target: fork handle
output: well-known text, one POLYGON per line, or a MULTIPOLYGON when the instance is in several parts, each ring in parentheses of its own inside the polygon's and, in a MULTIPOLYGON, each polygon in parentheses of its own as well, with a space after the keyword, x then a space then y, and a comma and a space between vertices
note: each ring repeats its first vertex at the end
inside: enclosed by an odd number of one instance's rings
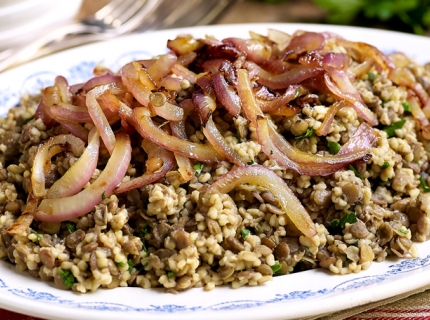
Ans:
POLYGON ((94 26, 90 26, 79 23, 73 23, 61 26, 52 31, 47 33, 41 37, 34 41, 23 45, 15 49, 9 49, 0 54, 5 57, 0 62, 0 72, 24 62, 29 61, 37 57, 37 52, 42 48, 54 40, 61 39, 69 35, 75 34, 94 33, 100 32, 101 28, 94 26))

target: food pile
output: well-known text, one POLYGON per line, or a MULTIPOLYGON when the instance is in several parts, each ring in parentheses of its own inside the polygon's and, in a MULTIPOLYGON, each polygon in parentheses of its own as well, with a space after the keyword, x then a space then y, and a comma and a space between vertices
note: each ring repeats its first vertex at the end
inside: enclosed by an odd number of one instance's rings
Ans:
POLYGON ((417 64, 402 53, 384 54, 370 44, 349 41, 335 34, 298 31, 291 35, 271 28, 266 36, 251 32, 247 40, 233 37, 219 40, 211 36, 196 39, 186 34, 166 42, 169 52, 151 59, 130 62, 117 71, 98 65, 87 83, 71 84, 62 76, 35 96, 23 95, 20 106, 11 109, 6 118, 0 120, 0 258, 11 262, 19 270, 53 283, 59 288, 83 292, 126 286, 161 287, 175 293, 197 286, 209 290, 228 283, 232 288, 260 285, 274 277, 316 268, 324 268, 336 274, 356 273, 389 256, 412 258, 419 256, 414 241, 426 241, 430 231, 429 155, 430 77, 429 68, 417 64))

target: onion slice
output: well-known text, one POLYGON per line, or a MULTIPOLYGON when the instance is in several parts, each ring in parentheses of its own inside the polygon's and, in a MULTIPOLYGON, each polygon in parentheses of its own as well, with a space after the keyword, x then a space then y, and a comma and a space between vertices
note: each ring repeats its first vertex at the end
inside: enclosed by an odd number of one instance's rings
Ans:
POLYGON ((70 145, 71 149, 75 156, 80 156, 84 150, 84 142, 80 139, 70 134, 64 134, 52 137, 45 141, 39 148, 34 159, 33 163, 31 179, 32 186, 32 190, 35 197, 41 197, 45 196, 45 169, 46 165, 50 163, 50 158, 57 153, 61 152, 65 148, 66 144, 70 145))
POLYGON ((225 108, 232 116, 236 116, 240 113, 241 107, 241 102, 239 96, 235 93, 233 89, 230 88, 227 82, 220 72, 217 72, 212 75, 211 82, 215 92, 217 98, 220 102, 225 108))
POLYGON ((154 182, 162 178, 174 167, 175 163, 175 159, 173 153, 157 145, 149 140, 145 139, 142 142, 142 146, 148 155, 147 164, 149 163, 154 160, 162 161, 161 165, 155 172, 150 172, 148 164, 146 172, 142 176, 134 178, 128 181, 123 182, 118 186, 114 189, 114 193, 118 194, 124 192, 134 189, 143 187, 143 186, 154 182))
POLYGON ((149 109, 142 107, 133 109, 133 119, 132 121, 135 128, 142 136, 167 149, 171 151, 180 153, 188 157, 207 163, 214 163, 225 159, 222 155, 221 155, 210 145, 199 144, 184 140, 167 134, 155 125, 151 118, 151 114, 149 109))
POLYGON ((260 186, 268 189, 277 198, 282 209, 296 227, 307 237, 314 237, 317 233, 315 226, 307 211, 288 186, 283 179, 271 170, 261 165, 252 165, 250 166, 242 166, 232 170, 222 176, 208 188, 207 192, 210 196, 211 192, 227 193, 234 189, 237 186, 241 184, 248 184, 260 186))
POLYGON ((116 138, 110 125, 97 100, 97 98, 106 90, 102 85, 91 90, 87 93, 86 102, 88 109, 88 111, 92 119, 94 124, 98 129, 101 137, 106 147, 110 154, 112 154, 114 147, 116 138))
POLYGON ((46 199, 42 200, 35 213, 35 218, 41 221, 50 222, 59 222, 74 219, 93 210, 95 205, 101 202, 104 196, 109 197, 112 193, 114 189, 121 181, 124 177, 131 159, 131 145, 129 136, 122 132, 118 132, 113 152, 100 176, 89 186, 73 196, 51 199, 46 199))
POLYGON ((55 182, 47 191, 46 198, 58 198, 65 197, 76 194, 78 192, 89 182, 97 166, 99 153, 100 141, 99 134, 96 127, 93 127, 89 134, 89 143, 82 155, 65 173, 62 177, 55 182))

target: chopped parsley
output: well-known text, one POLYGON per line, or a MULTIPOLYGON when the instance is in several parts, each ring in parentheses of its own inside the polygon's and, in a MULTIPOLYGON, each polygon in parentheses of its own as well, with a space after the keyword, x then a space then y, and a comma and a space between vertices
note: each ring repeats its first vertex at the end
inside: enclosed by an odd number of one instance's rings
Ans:
POLYGON ((146 226, 141 229, 142 233, 146 234, 150 233, 151 229, 152 228, 148 225, 146 226))
POLYGON ((125 263, 123 262, 116 262, 117 265, 121 268, 125 266, 125 263))
POLYGON ((131 259, 128 259, 127 263, 129 267, 128 270, 129 273, 131 273, 134 266, 134 265, 131 259))
POLYGON ((273 272, 273 276, 278 276, 282 275, 282 267, 280 263, 278 262, 280 261, 275 261, 275 264, 271 266, 271 268, 273 272))
POLYGON ((32 120, 34 119, 34 115, 24 120, 23 124, 25 125, 26 124, 32 120))
POLYGON ((105 200, 106 198, 106 192, 103 192, 102 195, 102 200, 105 200))
POLYGON ((66 221, 66 227, 67 229, 70 234, 76 231, 76 224, 70 221, 66 221))
POLYGON ((363 177, 350 163, 348 166, 349 170, 353 171, 356 177, 361 178, 359 179, 363 179, 363 177))
POLYGON ((385 131, 387 134, 388 138, 391 138, 395 136, 395 130, 401 129, 405 123, 407 121, 404 119, 402 119, 384 128, 383 131, 385 131))
POLYGON ((270 150, 270 155, 273 155, 273 150, 270 150))
POLYGON ((328 149, 329 153, 335 155, 340 151, 341 147, 339 143, 335 141, 328 141, 327 144, 328 149))
POLYGON ((239 232, 241 232, 241 235, 243 239, 247 239, 245 238, 248 237, 250 233, 250 230, 246 229, 243 229, 239 232))
POLYGON ((169 279, 174 277, 175 275, 175 273, 171 271, 169 271, 168 273, 167 271, 167 276, 169 279))
POLYGON ((58 273, 62 279, 63 281, 63 283, 66 287, 71 288, 76 281, 75 278, 70 270, 62 269, 58 269, 58 273))
POLYGON ((308 128, 304 134, 300 135, 295 137, 295 139, 300 139, 307 138, 311 137, 314 133, 314 129, 312 128, 308 128))
POLYGON ((36 243, 40 243, 39 242, 42 237, 41 235, 36 232, 37 231, 32 230, 30 233, 35 235, 37 240, 36 239, 36 243))
POLYGON ((386 169, 386 168, 390 167, 390 166, 389 162, 385 161, 384 162, 382 166, 382 169, 386 169))
POLYGON ((239 133, 236 133, 235 136, 239 143, 241 142, 241 137, 239 133))
POLYGON ((405 229, 407 230, 403 229, 399 228, 398 230, 397 228, 397 231, 405 235, 407 235, 409 232, 409 230, 405 229))
POLYGON ((340 218, 342 219, 336 219, 332 220, 331 225, 330 225, 333 230, 338 233, 341 233, 344 228, 346 223, 352 224, 358 221, 356 216, 355 213, 351 212, 349 213, 347 213, 340 218))
POLYGON ((250 160, 247 164, 249 165, 253 165, 255 163, 254 160, 250 160))
POLYGON ((420 183, 420 187, 422 188, 425 193, 430 192, 430 187, 428 187, 427 183, 424 178, 424 177, 420 175, 419 179, 420 183))
POLYGON ((297 88, 295 91, 295 96, 293 97, 297 98, 300 97, 301 94, 299 90, 297 88))
POLYGON ((368 80, 372 82, 374 81, 376 76, 375 75, 373 72, 369 72, 367 73, 368 79, 368 80))
POLYGON ((410 104, 407 102, 403 102, 402 105, 405 112, 412 112, 410 104))
POLYGON ((204 164, 202 163, 195 163, 193 167, 195 171, 195 174, 198 175, 201 173, 204 166, 204 164))

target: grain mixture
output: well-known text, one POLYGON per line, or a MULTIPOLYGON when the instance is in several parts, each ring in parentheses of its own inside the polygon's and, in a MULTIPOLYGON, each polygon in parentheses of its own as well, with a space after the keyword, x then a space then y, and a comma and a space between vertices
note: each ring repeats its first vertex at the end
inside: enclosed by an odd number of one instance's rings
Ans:
POLYGON ((228 38, 221 41, 209 36, 201 40, 184 35, 167 42, 170 52, 152 59, 132 62, 115 72, 99 65, 94 71, 95 77, 84 84, 70 84, 59 75, 54 84, 35 96, 23 95, 20 106, 11 109, 6 118, 0 120, 0 258, 15 265, 16 269, 55 283, 58 288, 84 292, 125 286, 164 287, 169 292, 179 292, 196 286, 209 290, 228 283, 232 288, 260 285, 274 277, 321 267, 337 274, 357 273, 390 256, 413 258, 419 256, 414 241, 426 241, 430 233, 429 153, 430 69, 417 64, 399 52, 387 56, 365 43, 351 42, 333 34, 298 31, 292 35, 270 29, 267 36, 251 33, 250 39, 228 38))

